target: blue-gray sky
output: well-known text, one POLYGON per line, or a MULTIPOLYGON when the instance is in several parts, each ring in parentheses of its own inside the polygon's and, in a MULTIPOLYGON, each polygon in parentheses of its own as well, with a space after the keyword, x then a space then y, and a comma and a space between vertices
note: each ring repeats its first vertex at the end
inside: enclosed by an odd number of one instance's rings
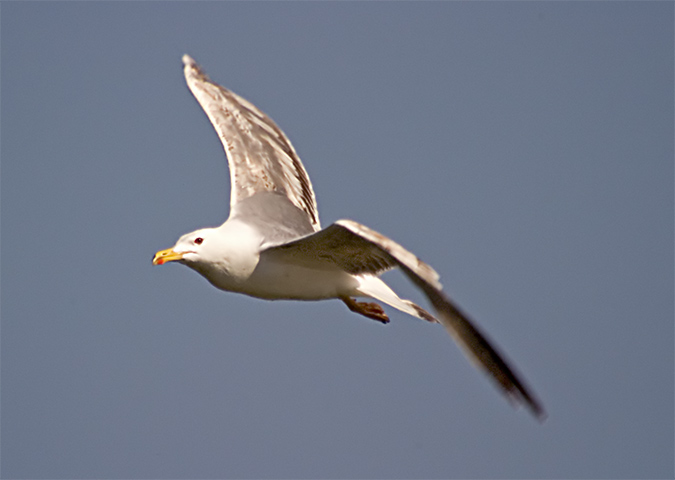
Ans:
MULTIPOLYGON (((604 478, 673 477, 673 2, 319 3, 11 2, 1 7, 2 418, 2 476, 8 478, 245 478, 282 477, 409 478, 480 477, 604 478), (213 78, 259 106, 288 133, 313 180, 323 224, 350 217, 396 239, 438 269, 448 293, 491 335, 541 397, 551 415, 544 426, 511 407, 465 359, 442 328, 394 312, 387 327, 350 313, 340 302, 267 302, 217 291, 195 273, 179 265, 151 267, 151 255, 197 227, 220 224, 228 214, 229 183, 223 150, 207 119, 183 83, 181 59, 183 53, 191 54, 213 78)), ((402 277, 393 274, 390 282, 404 296, 421 299, 402 277)))

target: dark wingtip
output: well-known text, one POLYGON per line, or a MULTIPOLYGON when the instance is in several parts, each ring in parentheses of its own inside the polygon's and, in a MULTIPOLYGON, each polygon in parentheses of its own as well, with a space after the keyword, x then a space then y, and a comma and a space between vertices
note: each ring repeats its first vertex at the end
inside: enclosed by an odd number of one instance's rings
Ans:
POLYGON ((502 390, 514 408, 518 408, 522 406, 528 410, 536 419, 540 423, 544 423, 549 416, 539 399, 534 396, 523 384, 522 382, 518 380, 513 371, 511 371, 512 377, 512 381, 507 384, 497 380, 497 384, 502 390))
POLYGON ((532 402, 532 399, 525 399, 526 406, 539 423, 543 424, 548 418, 548 414, 543 408, 541 404, 537 401, 532 402))

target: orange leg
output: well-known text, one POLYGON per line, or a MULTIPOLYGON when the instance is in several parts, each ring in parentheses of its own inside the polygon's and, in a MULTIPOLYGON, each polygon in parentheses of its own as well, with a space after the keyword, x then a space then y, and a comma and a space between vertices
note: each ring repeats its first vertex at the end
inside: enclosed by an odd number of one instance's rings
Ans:
POLYGON ((384 324, 388 323, 389 319, 384 310, 379 304, 372 302, 358 302, 350 297, 340 297, 351 311, 365 316, 369 318, 380 322, 384 324))

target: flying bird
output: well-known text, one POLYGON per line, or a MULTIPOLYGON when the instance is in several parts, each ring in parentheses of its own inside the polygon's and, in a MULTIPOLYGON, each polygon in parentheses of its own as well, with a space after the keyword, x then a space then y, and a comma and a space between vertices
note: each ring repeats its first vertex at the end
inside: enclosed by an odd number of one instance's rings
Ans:
POLYGON ((231 180, 230 216, 220 227, 200 229, 182 236, 172 248, 158 251, 153 258, 154 266, 176 261, 194 269, 217 288, 264 299, 311 300, 339 299, 353 312, 385 324, 390 320, 379 302, 426 321, 442 324, 473 363, 486 372, 505 396, 515 405, 525 405, 539 421, 547 417, 542 404, 479 328, 444 294, 436 271, 393 240, 355 221, 340 220, 323 229, 320 225, 315 196, 310 180, 292 144, 284 133, 269 117, 248 101, 212 81, 189 55, 183 55, 184 73, 188 87, 205 112, 222 142, 228 161, 231 180), (378 277, 382 272, 398 267, 426 296, 435 311, 435 315, 409 300, 402 299, 378 277), (356 301, 363 298, 376 301, 356 301))

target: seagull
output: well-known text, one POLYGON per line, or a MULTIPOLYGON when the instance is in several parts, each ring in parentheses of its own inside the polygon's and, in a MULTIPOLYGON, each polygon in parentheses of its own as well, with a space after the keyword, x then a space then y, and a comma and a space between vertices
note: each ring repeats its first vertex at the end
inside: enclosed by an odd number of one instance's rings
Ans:
POLYGON ((172 248, 158 251, 152 260, 153 266, 175 261, 192 268, 219 289, 263 299, 308 300, 339 299, 353 312, 382 323, 388 323, 389 319, 380 302, 424 321, 442 324, 473 364, 482 369, 514 406, 524 406, 541 422, 547 417, 542 404, 481 330, 443 293, 438 274, 433 268, 390 238, 352 220, 339 220, 325 228, 321 229, 315 196, 310 180, 292 144, 276 123, 250 102, 212 81, 189 55, 183 55, 184 73, 188 87, 208 117, 222 142, 228 161, 231 180, 230 215, 219 227, 200 229, 182 236, 172 248), (423 292, 435 311, 435 315, 409 300, 402 299, 378 277, 384 272, 397 267, 423 292), (357 301, 358 298, 377 301, 357 301))

